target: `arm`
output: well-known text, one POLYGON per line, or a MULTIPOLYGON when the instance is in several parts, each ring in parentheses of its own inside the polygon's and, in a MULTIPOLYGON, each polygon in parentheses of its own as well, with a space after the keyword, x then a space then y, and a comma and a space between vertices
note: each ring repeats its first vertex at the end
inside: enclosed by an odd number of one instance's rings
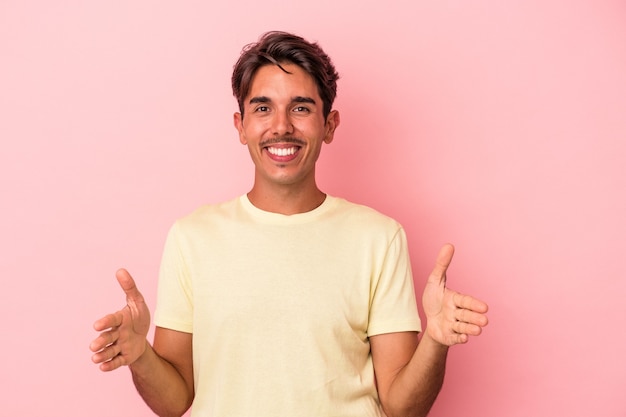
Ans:
POLYGON ((377 379, 379 396, 383 409, 388 416, 425 416, 432 406, 443 384, 448 347, 460 343, 466 343, 469 335, 479 335, 487 322, 486 312, 488 307, 485 303, 470 296, 460 294, 446 287, 446 272, 453 256, 454 248, 447 244, 441 251, 437 259, 436 265, 428 280, 423 296, 423 304, 428 324, 419 343, 415 332, 394 333, 372 336, 370 340, 372 356, 377 379))
POLYGON ((192 334, 184 333, 157 327, 155 332, 154 347, 150 346, 146 339, 150 324, 150 313, 141 294, 136 287, 133 278, 124 270, 119 270, 115 276, 126 294, 127 304, 123 309, 97 320, 94 324, 94 328, 102 333, 90 344, 90 349, 95 352, 92 358, 93 362, 99 364, 102 371, 112 371, 124 365, 129 366, 137 389, 151 409, 160 416, 181 416, 189 407, 194 397, 192 355, 192 334))
POLYGON ((425 416, 432 406, 442 386, 444 377, 447 352, 448 348, 432 341, 425 335, 419 343, 416 332, 401 332, 374 336, 370 339, 380 401, 384 411, 388 417, 401 416, 425 416))
POLYGON ((194 389, 192 355, 192 334, 156 327, 153 348, 146 341, 146 351, 136 361, 129 365, 136 388, 148 406, 159 416, 181 416, 189 409, 194 397, 194 389))

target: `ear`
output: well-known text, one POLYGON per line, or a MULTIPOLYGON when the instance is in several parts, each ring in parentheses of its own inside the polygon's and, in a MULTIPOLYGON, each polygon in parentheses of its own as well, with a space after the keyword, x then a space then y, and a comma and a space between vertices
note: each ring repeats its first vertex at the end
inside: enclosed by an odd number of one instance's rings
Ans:
POLYGON ((326 129, 326 133, 324 139, 325 144, 329 144, 333 141, 335 129, 339 126, 340 122, 340 116, 338 110, 334 110, 329 113, 326 119, 326 123, 325 127, 326 129))
POLYGON ((234 125, 237 130, 239 134, 239 139, 241 144, 246 145, 247 143, 243 127, 243 117, 240 113, 236 112, 235 114, 234 112, 233 119, 234 125))

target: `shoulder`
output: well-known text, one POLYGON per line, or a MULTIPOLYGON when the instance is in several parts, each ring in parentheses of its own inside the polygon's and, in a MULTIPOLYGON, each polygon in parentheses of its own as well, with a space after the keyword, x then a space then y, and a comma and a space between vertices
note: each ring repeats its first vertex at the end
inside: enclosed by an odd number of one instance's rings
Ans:
POLYGON ((240 197, 222 202, 203 205, 197 208, 191 212, 177 219, 175 223, 181 226, 194 226, 209 221, 213 221, 225 216, 232 216, 240 202, 240 197))
POLYGON ((222 229, 238 216, 239 198, 235 198, 227 201, 211 204, 207 204, 199 207, 185 215, 175 220, 170 229, 170 235, 178 236, 178 238, 194 238, 202 236, 206 236, 208 231, 212 233, 222 229))
POLYGON ((332 199, 335 210, 335 214, 344 218, 344 220, 350 223, 356 223, 362 226, 387 229, 396 231, 402 228, 401 224, 393 218, 384 214, 369 206, 352 202, 342 198, 328 196, 332 199))

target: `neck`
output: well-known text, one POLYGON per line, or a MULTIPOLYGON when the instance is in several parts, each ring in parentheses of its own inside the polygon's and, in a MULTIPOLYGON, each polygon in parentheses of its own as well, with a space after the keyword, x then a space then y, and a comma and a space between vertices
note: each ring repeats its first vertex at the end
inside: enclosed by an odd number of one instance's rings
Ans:
POLYGON ((309 190, 294 190, 287 187, 280 189, 262 190, 255 185, 251 191, 247 194, 248 198, 253 205, 258 208, 265 211, 287 215, 303 213, 313 210, 322 204, 327 195, 316 187, 309 190))

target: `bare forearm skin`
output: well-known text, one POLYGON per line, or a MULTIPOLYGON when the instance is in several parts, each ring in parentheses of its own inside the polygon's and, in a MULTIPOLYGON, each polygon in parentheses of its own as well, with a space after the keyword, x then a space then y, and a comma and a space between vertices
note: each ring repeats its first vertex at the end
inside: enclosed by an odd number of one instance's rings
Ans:
POLYGON ((383 403, 383 408, 388 417, 423 417, 428 414, 442 387, 444 379, 448 347, 435 341, 425 333, 418 345, 409 363, 398 373, 390 387, 387 398, 383 403))
POLYGON ((172 364, 158 355, 146 340, 146 350, 142 356, 129 366, 136 389, 149 407, 160 417, 180 417, 188 410, 193 400, 193 391, 188 388, 182 376, 172 364))

